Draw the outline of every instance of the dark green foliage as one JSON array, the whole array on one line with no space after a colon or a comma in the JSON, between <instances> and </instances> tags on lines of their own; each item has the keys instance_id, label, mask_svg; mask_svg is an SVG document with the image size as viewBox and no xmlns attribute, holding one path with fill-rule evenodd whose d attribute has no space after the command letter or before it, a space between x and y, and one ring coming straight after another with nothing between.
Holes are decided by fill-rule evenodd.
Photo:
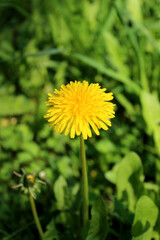
<instances>
[{"instance_id":1,"label":"dark green foliage","mask_svg":"<svg viewBox=\"0 0 160 240\"><path fill-rule=\"evenodd\" d=\"M160 23L159 19L160 5L158 0L149 1L137 0L92 0L83 0L80 4L73 0L62 1L54 0L30 0L26 1L14 0L0 0L0 7L0 118L0 240L40 239L33 220L28 198L12 187L19 183L19 179L12 174L14 170L21 173L21 167L47 183L37 196L36 204L42 226L45 232L44 240L61 239L70 240L85 239L90 240L94 239L121 240L159 240L160 232L160 191L159 186L160 180L160 64ZM98 82L101 86L114 93L116 116L112 121L112 126L107 132L100 130L101 136L95 136L85 141L88 167L90 211L90 225L83 229L81 220L81 166L79 158L79 141L78 137L73 140L68 137L53 132L43 117L47 109L44 103L47 99L48 92L52 93L55 88L59 89L61 85L74 80L81 81L85 79L90 82ZM96 200L100 194L102 198Z\"/></svg>"},{"instance_id":2,"label":"dark green foliage","mask_svg":"<svg viewBox=\"0 0 160 240\"><path fill-rule=\"evenodd\" d=\"M104 240L108 232L108 227L107 214L107 210L106 205L103 200L103 199L100 198L96 200L92 208L91 212L91 216L90 225L87 238L85 239L88 240Z\"/></svg>"},{"instance_id":3,"label":"dark green foliage","mask_svg":"<svg viewBox=\"0 0 160 240\"><path fill-rule=\"evenodd\" d=\"M43 240L59 240L58 232L57 231L55 227L54 221L52 219L51 221L47 226L47 231L45 232Z\"/></svg>"}]
</instances>

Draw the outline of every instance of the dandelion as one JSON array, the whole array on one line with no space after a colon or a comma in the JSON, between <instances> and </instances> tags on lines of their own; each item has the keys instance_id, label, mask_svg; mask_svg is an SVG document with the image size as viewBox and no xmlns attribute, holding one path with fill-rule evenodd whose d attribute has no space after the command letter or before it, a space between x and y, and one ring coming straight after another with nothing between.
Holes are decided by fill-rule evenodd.
<instances>
[{"instance_id":1,"label":"dandelion","mask_svg":"<svg viewBox=\"0 0 160 240\"><path fill-rule=\"evenodd\" d=\"M47 110L47 114L43 117L47 118L50 123L50 127L54 126L52 130L68 135L70 131L70 137L73 138L82 134L84 140L88 138L88 137L92 137L91 127L98 136L100 134L98 129L108 130L108 126L112 126L111 125L110 119L114 117L114 104L108 101L113 100L113 93L106 93L106 88L102 89L98 83L93 83L89 85L87 81L79 82L75 81L68 84L66 86L62 85L60 90L55 89L54 94L48 93L49 97L46 105L51 107Z\"/></svg>"},{"instance_id":2,"label":"dandelion","mask_svg":"<svg viewBox=\"0 0 160 240\"><path fill-rule=\"evenodd\" d=\"M20 188L24 193L28 195L31 206L32 211L35 223L41 239L43 239L43 232L42 228L38 215L34 199L36 199L36 193L38 189L39 191L38 183L40 183L44 184L46 183L36 178L33 174L29 173L26 173L24 169L20 169L22 170L22 174L18 173L14 171L13 172L14 174L20 178L20 183L17 185L12 187L13 189Z\"/></svg>"},{"instance_id":3,"label":"dandelion","mask_svg":"<svg viewBox=\"0 0 160 240\"><path fill-rule=\"evenodd\" d=\"M114 117L114 106L116 105L110 102L113 98L113 93L106 93L106 88L102 89L98 83L93 83L89 85L87 81L79 82L75 81L68 84L66 86L62 85L60 90L55 89L53 94L48 93L49 97L46 105L51 107L47 110L47 114L43 117L47 118L50 123L51 128L53 125L53 130L67 135L70 133L70 138L75 138L76 135L80 137L80 146L82 169L82 173L83 207L83 215L82 213L84 227L88 222L88 185L87 168L85 152L84 142L88 137L92 137L91 127L98 136L100 134L98 129L108 130L108 126L112 126L111 125L110 119Z\"/></svg>"}]
</instances>

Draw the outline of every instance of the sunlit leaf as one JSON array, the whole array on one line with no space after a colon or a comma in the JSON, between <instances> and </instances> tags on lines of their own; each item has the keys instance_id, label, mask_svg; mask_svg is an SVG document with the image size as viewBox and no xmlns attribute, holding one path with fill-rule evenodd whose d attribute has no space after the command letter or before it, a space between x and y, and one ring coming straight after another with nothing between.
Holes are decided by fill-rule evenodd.
<instances>
[{"instance_id":1,"label":"sunlit leaf","mask_svg":"<svg viewBox=\"0 0 160 240\"><path fill-rule=\"evenodd\" d=\"M134 211L135 206L136 202L143 192L143 181L142 168L142 164L141 160L137 154L133 152L129 152L120 163L119 166L117 173L117 177L116 181L118 198L124 201L128 206L129 210Z\"/></svg>"},{"instance_id":2,"label":"sunlit leaf","mask_svg":"<svg viewBox=\"0 0 160 240\"><path fill-rule=\"evenodd\" d=\"M148 197L144 195L145 196L141 196L141 197L138 201L136 206L135 215L132 227L132 235L135 237L139 237L138 239L141 239L140 237L142 235L143 239L148 240L150 240L152 236L153 232L153 227L154 227L157 220L158 214L158 208L152 200ZM144 237L145 235L145 239Z\"/></svg>"}]
</instances>

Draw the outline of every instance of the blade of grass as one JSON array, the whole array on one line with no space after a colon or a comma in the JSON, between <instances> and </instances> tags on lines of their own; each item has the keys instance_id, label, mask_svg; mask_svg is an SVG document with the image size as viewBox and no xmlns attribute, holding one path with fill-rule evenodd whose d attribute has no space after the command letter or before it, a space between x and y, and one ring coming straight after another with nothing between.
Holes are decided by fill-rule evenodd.
<instances>
[{"instance_id":1,"label":"blade of grass","mask_svg":"<svg viewBox=\"0 0 160 240\"><path fill-rule=\"evenodd\" d=\"M38 56L49 55L53 55L66 52L66 50L60 49L48 49L50 50L46 50L38 51L39 52L29 54L24 56L24 58L30 57L34 56L32 57Z\"/></svg>"},{"instance_id":2,"label":"blade of grass","mask_svg":"<svg viewBox=\"0 0 160 240\"><path fill-rule=\"evenodd\" d=\"M141 90L140 86L139 86L133 81L129 78L125 76L124 76L120 73L107 68L100 63L93 59L87 56L77 53L72 53L72 56L76 58L86 64L96 69L102 73L126 85L127 86L129 86L132 90L138 94L139 94Z\"/></svg>"},{"instance_id":3,"label":"blade of grass","mask_svg":"<svg viewBox=\"0 0 160 240\"><path fill-rule=\"evenodd\" d=\"M33 57L48 55L55 55L60 54L66 52L67 52L67 50L61 49L47 49L49 50L44 50L36 52L37 53L32 53L27 55L23 55L15 58L13 57L14 58L5 59L1 61L0 62L13 61L15 61L23 58L24 60L24 58Z\"/></svg>"},{"instance_id":4,"label":"blade of grass","mask_svg":"<svg viewBox=\"0 0 160 240\"><path fill-rule=\"evenodd\" d=\"M129 27L124 17L126 18L127 16L127 20L129 20L131 19L128 19L128 15L126 13L124 16L124 12L120 9L118 8L116 4L114 4L115 8L117 12L117 14L121 22L125 28L128 36L135 52L137 58L139 70L139 73L142 87L147 91L149 91L149 85L146 74L145 69L144 59L140 48L135 34Z\"/></svg>"}]
</instances>

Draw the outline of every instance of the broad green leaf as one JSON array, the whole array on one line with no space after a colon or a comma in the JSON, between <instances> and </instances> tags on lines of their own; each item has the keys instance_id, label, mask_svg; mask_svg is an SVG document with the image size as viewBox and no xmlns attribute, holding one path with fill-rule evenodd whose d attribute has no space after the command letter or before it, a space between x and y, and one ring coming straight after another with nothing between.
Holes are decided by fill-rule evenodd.
<instances>
[{"instance_id":1,"label":"broad green leaf","mask_svg":"<svg viewBox=\"0 0 160 240\"><path fill-rule=\"evenodd\" d=\"M141 1L137 0L127 0L126 5L126 7L129 12L129 13L132 17L133 18L137 21L140 22L142 22L142 16L141 7L142 9L141 5Z\"/></svg>"},{"instance_id":2,"label":"broad green leaf","mask_svg":"<svg viewBox=\"0 0 160 240\"><path fill-rule=\"evenodd\" d=\"M135 237L139 237L144 234L146 233L145 238L146 236L145 240L150 240L152 236L153 232L152 230L156 223L158 215L158 208L152 200L148 197L144 195L138 200L136 207L135 214L135 215L132 227L132 235ZM137 238L140 239L142 238ZM144 239L143 237L142 239Z\"/></svg>"},{"instance_id":3,"label":"broad green leaf","mask_svg":"<svg viewBox=\"0 0 160 240\"><path fill-rule=\"evenodd\" d=\"M16 158L17 166L19 162L19 164L22 163L20 164L24 163L31 162L33 159L32 155L28 152L22 151L18 153Z\"/></svg>"},{"instance_id":4,"label":"broad green leaf","mask_svg":"<svg viewBox=\"0 0 160 240\"><path fill-rule=\"evenodd\" d=\"M108 139L102 139L100 140L96 143L95 148L100 152L106 154L109 152L113 153L115 151L116 147L112 141Z\"/></svg>"},{"instance_id":5,"label":"broad green leaf","mask_svg":"<svg viewBox=\"0 0 160 240\"><path fill-rule=\"evenodd\" d=\"M127 203L128 204L128 208L130 211L134 211L134 208L137 200L141 195L143 191L143 185L142 181L143 181L142 169L142 165L141 160L137 154L133 152L131 152L127 154L121 162L120 162L118 171L117 172L117 189L118 199L119 199Z\"/></svg>"},{"instance_id":6,"label":"broad green leaf","mask_svg":"<svg viewBox=\"0 0 160 240\"><path fill-rule=\"evenodd\" d=\"M105 173L105 178L109 181L114 184L116 184L117 174L117 173L120 163L118 163L114 165L111 170L110 170L106 172Z\"/></svg>"},{"instance_id":7,"label":"broad green leaf","mask_svg":"<svg viewBox=\"0 0 160 240\"><path fill-rule=\"evenodd\" d=\"M59 238L58 233L53 220L52 219L48 225L47 224L47 229L45 233L44 232L43 240L59 240Z\"/></svg>"},{"instance_id":8,"label":"broad green leaf","mask_svg":"<svg viewBox=\"0 0 160 240\"><path fill-rule=\"evenodd\" d=\"M54 185L54 191L57 202L57 208L60 210L64 210L68 207L66 206L67 190L67 183L63 176L61 175L56 181Z\"/></svg>"},{"instance_id":9,"label":"broad green leaf","mask_svg":"<svg viewBox=\"0 0 160 240\"><path fill-rule=\"evenodd\" d=\"M86 239L87 240L104 240L107 235L108 231L107 211L106 205L102 198L98 198L94 204L92 208L91 213L92 217L91 218L89 230L88 235Z\"/></svg>"},{"instance_id":10,"label":"broad green leaf","mask_svg":"<svg viewBox=\"0 0 160 240\"><path fill-rule=\"evenodd\" d=\"M157 150L160 156L160 103L155 95L147 92L146 91L142 91L141 95L142 111L143 116L147 126L146 132L147 130L148 134L153 134L154 139Z\"/></svg>"},{"instance_id":11,"label":"broad green leaf","mask_svg":"<svg viewBox=\"0 0 160 240\"><path fill-rule=\"evenodd\" d=\"M143 233L136 237L133 237L132 240L150 240L152 235L152 230L149 223L147 222L144 232L145 233Z\"/></svg>"},{"instance_id":12,"label":"broad green leaf","mask_svg":"<svg viewBox=\"0 0 160 240\"><path fill-rule=\"evenodd\" d=\"M149 93L145 91L143 91L142 90L140 98L141 97L142 108L142 112L144 119L146 122L148 128L148 132L151 133L153 132L156 127L160 122L160 104L157 97L153 94Z\"/></svg>"},{"instance_id":13,"label":"broad green leaf","mask_svg":"<svg viewBox=\"0 0 160 240\"><path fill-rule=\"evenodd\" d=\"M27 152L31 154L33 157L33 158L38 156L39 152L40 152L40 148L38 144L36 142L32 141L28 142L27 142L23 144L22 149Z\"/></svg>"},{"instance_id":14,"label":"broad green leaf","mask_svg":"<svg viewBox=\"0 0 160 240\"><path fill-rule=\"evenodd\" d=\"M63 176L67 178L67 177L72 176L73 172L73 168L72 170L70 165L71 163L71 162L70 158L66 156L62 156L64 157L61 157L61 160L60 158L57 164L57 167L59 171Z\"/></svg>"}]
</instances>

